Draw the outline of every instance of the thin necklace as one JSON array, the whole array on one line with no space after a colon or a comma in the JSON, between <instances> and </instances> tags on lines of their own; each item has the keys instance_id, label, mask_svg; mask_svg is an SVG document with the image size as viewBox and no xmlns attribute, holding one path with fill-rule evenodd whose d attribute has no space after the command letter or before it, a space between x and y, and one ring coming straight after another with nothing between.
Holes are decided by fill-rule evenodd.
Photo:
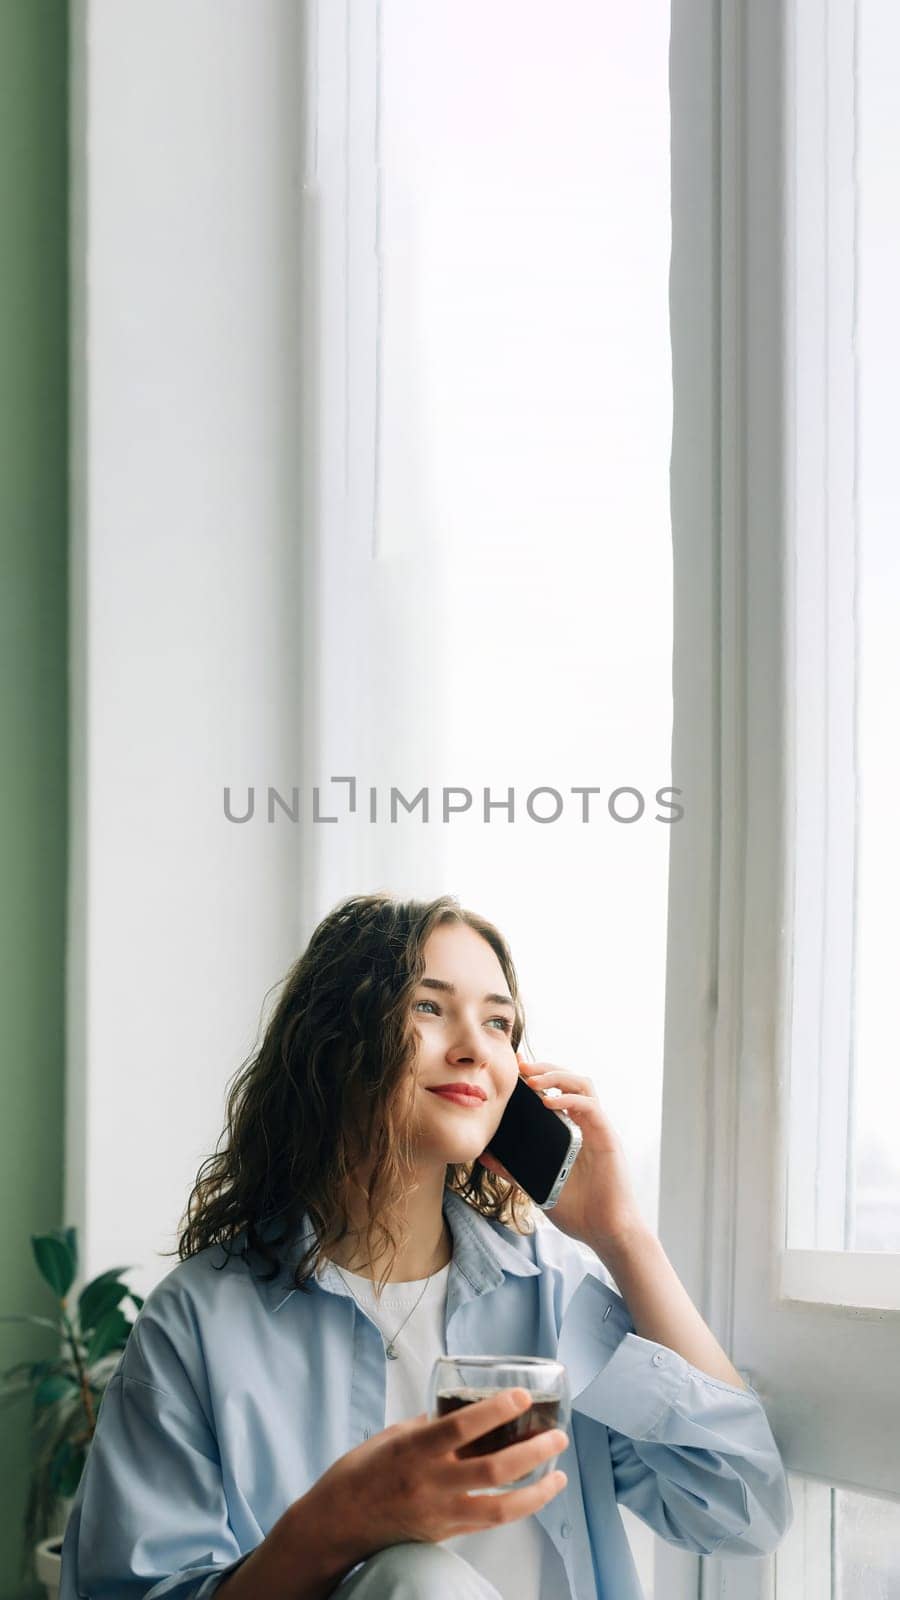
<instances>
[{"instance_id":1,"label":"thin necklace","mask_svg":"<svg viewBox=\"0 0 900 1600\"><path fill-rule=\"evenodd\" d=\"M394 1346L399 1334L419 1305L432 1278L427 1277L419 1296L412 1309L393 1336L390 1342L385 1348L385 1353L388 1359L395 1360L399 1358ZM355 1293L337 1263L332 1262L357 1304L364 1310Z\"/></svg>"}]
</instances>

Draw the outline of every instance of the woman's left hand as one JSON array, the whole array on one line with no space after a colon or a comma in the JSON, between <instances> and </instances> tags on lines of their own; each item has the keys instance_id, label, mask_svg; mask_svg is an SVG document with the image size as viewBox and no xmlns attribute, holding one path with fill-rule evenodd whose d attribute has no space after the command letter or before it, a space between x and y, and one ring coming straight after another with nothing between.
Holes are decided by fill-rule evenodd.
<instances>
[{"instance_id":1,"label":"woman's left hand","mask_svg":"<svg viewBox=\"0 0 900 1600\"><path fill-rule=\"evenodd\" d=\"M564 1092L545 1101L554 1112L566 1111L582 1132L583 1143L555 1206L546 1214L567 1235L588 1245L602 1259L606 1250L611 1252L635 1231L644 1227L630 1183L621 1142L602 1109L589 1080L546 1062L528 1063L517 1057L521 1074L533 1091L556 1087ZM482 1165L514 1183L518 1182L489 1151L478 1157Z\"/></svg>"}]
</instances>

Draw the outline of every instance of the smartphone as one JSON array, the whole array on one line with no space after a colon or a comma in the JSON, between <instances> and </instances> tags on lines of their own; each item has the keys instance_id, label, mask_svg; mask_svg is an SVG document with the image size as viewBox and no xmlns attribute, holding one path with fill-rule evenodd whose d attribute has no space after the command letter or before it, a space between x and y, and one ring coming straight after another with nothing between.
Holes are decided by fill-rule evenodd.
<instances>
[{"instance_id":1,"label":"smartphone","mask_svg":"<svg viewBox=\"0 0 900 1600\"><path fill-rule=\"evenodd\" d=\"M555 1206L583 1142L583 1136L579 1127L563 1113L552 1110L552 1099L548 1101L520 1075L494 1136L486 1147L506 1168L520 1186L541 1209L550 1210Z\"/></svg>"}]
</instances>

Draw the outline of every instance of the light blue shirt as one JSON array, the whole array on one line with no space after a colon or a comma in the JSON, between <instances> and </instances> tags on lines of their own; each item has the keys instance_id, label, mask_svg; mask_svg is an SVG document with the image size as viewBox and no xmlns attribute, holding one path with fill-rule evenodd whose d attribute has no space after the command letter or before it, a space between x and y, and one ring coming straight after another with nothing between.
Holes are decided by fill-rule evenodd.
<instances>
[{"instance_id":1,"label":"light blue shirt","mask_svg":"<svg viewBox=\"0 0 900 1600\"><path fill-rule=\"evenodd\" d=\"M246 1263L215 1245L178 1265L148 1294L102 1401L92 1445L64 1535L60 1600L203 1600L259 1544L291 1503L308 1491L335 1460L384 1427L386 1361L382 1337L330 1263L309 1294L290 1289L290 1265L268 1285L252 1275ZM561 1556L573 1600L640 1600L641 1591L617 1502L628 1506L664 1539L692 1552L756 1556L773 1550L791 1521L791 1505L782 1463L757 1393L708 1377L670 1349L636 1335L627 1309L596 1255L551 1224L527 1236L484 1218L456 1194L445 1189L444 1210L454 1241L446 1297L445 1346L447 1354L512 1352L558 1358L567 1368L572 1406L568 1448L558 1459L569 1483L535 1515Z\"/></svg>"}]
</instances>

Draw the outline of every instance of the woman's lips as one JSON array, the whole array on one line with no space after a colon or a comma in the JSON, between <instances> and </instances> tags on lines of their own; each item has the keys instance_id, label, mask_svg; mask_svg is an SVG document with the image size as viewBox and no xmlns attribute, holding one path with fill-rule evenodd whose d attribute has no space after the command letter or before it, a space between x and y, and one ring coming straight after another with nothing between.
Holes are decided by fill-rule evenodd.
<instances>
[{"instance_id":1,"label":"woman's lips","mask_svg":"<svg viewBox=\"0 0 900 1600\"><path fill-rule=\"evenodd\" d=\"M427 1091L460 1105L472 1107L483 1105L485 1101L480 1097L474 1094L451 1090L432 1088Z\"/></svg>"}]
</instances>

